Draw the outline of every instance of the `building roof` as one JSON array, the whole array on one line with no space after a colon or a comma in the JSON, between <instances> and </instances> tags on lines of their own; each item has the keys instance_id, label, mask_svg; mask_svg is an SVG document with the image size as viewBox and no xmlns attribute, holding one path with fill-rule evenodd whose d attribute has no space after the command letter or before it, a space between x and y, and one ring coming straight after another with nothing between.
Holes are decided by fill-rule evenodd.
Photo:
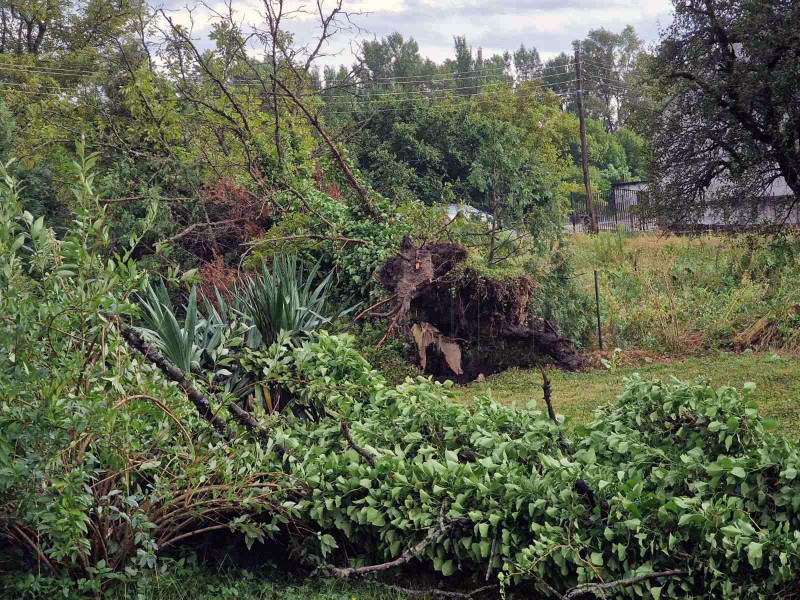
<instances>
[{"instance_id":1,"label":"building roof","mask_svg":"<svg viewBox=\"0 0 800 600\"><path fill-rule=\"evenodd\" d=\"M646 184L650 182L647 180L633 180L631 181L624 181L613 183L611 184L612 188L615 187L626 186L624 185Z\"/></svg>"}]
</instances>

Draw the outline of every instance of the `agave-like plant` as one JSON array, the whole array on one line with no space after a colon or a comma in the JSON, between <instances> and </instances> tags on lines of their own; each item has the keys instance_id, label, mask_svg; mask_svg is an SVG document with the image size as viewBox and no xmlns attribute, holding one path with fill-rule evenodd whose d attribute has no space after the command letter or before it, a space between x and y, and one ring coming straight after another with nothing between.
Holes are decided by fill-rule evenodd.
<instances>
[{"instance_id":1,"label":"agave-like plant","mask_svg":"<svg viewBox=\"0 0 800 600\"><path fill-rule=\"evenodd\" d=\"M331 304L332 274L318 280L319 264L306 271L296 256L281 255L275 258L271 267L264 266L259 274L235 286L229 300L216 291L215 304L205 298L204 309L206 317L198 310L196 288L192 288L186 307L183 323L179 322L176 311L163 283L147 286L139 298L142 308L143 333L154 342L168 359L185 372L216 365L215 357L230 356L227 346L232 334L252 350L279 342L298 341L356 308L339 310ZM282 409L290 400L285 390L260 380L260 376L229 360L223 360L224 365L215 374L215 383L245 403L249 397L269 413Z\"/></svg>"},{"instance_id":2,"label":"agave-like plant","mask_svg":"<svg viewBox=\"0 0 800 600\"><path fill-rule=\"evenodd\" d=\"M144 332L159 348L168 359L185 372L191 371L193 365L198 364L202 349L213 343L213 333L206 331L205 322L197 308L196 289L193 287L190 293L183 324L179 323L174 306L162 281L154 286L148 283L139 301L142 308L142 320L144 324Z\"/></svg>"},{"instance_id":3,"label":"agave-like plant","mask_svg":"<svg viewBox=\"0 0 800 600\"><path fill-rule=\"evenodd\" d=\"M293 340L297 340L330 323L351 310L338 310L331 304L332 272L317 282L319 264L314 265L307 273L295 255L279 255L274 258L271 269L264 265L261 273L249 279L234 289L234 294L243 310L251 317L264 345L270 345L275 342L281 332L286 332Z\"/></svg>"},{"instance_id":4,"label":"agave-like plant","mask_svg":"<svg viewBox=\"0 0 800 600\"><path fill-rule=\"evenodd\" d=\"M232 294L229 298L222 295L217 288L214 293L214 303L208 297L204 297L204 307L209 325L223 328L233 323L237 323L243 330L244 340L247 347L251 349L256 349L262 346L262 337L256 326L247 306L239 294Z\"/></svg>"}]
</instances>

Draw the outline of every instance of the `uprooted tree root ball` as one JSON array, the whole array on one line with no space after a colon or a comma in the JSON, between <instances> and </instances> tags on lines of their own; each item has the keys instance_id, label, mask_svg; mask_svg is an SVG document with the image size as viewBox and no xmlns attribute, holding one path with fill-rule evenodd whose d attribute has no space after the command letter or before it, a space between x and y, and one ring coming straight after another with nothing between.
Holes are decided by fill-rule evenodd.
<instances>
[{"instance_id":1,"label":"uprooted tree root ball","mask_svg":"<svg viewBox=\"0 0 800 600\"><path fill-rule=\"evenodd\" d=\"M398 252L384 264L378 275L379 281L390 294L395 306L393 310L380 316L392 316L391 330L402 320L414 324L410 329L418 350L421 367L432 374L465 380L472 379L480 373L487 374L515 366L529 366L547 357L564 369L577 370L582 362L569 339L562 337L551 322L530 315L529 306L536 284L530 276L520 275L494 278L463 266L468 252L459 245L448 243L428 243L417 247L407 237Z\"/></svg>"}]
</instances>

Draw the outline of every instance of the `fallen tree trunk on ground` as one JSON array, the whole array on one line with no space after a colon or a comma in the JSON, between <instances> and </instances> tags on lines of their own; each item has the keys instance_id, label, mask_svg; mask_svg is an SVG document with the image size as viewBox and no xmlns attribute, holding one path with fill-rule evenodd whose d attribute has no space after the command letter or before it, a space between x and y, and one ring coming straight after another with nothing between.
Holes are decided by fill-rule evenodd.
<instances>
[{"instance_id":1,"label":"fallen tree trunk on ground","mask_svg":"<svg viewBox=\"0 0 800 600\"><path fill-rule=\"evenodd\" d=\"M233 438L233 433L225 421L218 416L214 410L209 399L202 392L197 389L185 373L165 357L151 344L142 338L136 331L129 327L125 327L122 331L122 335L129 345L160 370L165 377L178 385L195 407L200 415L211 425L213 429L228 439ZM265 442L270 440L269 432L256 420L254 416L234 403L228 401L226 408L234 420L244 427L249 432ZM284 445L276 442L273 446L280 456L291 456L291 451Z\"/></svg>"}]
</instances>

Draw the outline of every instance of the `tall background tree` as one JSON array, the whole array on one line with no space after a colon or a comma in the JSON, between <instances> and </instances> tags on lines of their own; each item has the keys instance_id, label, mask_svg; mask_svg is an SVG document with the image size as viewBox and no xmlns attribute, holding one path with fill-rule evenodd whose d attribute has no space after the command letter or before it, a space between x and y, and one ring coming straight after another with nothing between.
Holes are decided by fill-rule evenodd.
<instances>
[{"instance_id":1,"label":"tall background tree","mask_svg":"<svg viewBox=\"0 0 800 600\"><path fill-rule=\"evenodd\" d=\"M654 123L653 137L655 193L662 210L676 220L698 216L710 209L726 214L751 206L764 196L791 190L793 196L784 198L784 209L789 210L800 196L800 19L800 4L791 0L675 0L675 22L664 33L654 64L654 70L668 99Z\"/></svg>"},{"instance_id":2,"label":"tall background tree","mask_svg":"<svg viewBox=\"0 0 800 600\"><path fill-rule=\"evenodd\" d=\"M628 25L618 33L603 28L591 30L585 39L574 41L573 45L581 47L583 66L584 109L586 115L603 123L606 131L613 132L626 125L637 104L640 100L636 76L642 57L646 56L643 44L632 26ZM574 92L576 76L574 53L563 52L546 61L542 75L547 84L557 93L564 94L564 105L566 110L575 113L577 109L573 98L567 93Z\"/></svg>"}]
</instances>

